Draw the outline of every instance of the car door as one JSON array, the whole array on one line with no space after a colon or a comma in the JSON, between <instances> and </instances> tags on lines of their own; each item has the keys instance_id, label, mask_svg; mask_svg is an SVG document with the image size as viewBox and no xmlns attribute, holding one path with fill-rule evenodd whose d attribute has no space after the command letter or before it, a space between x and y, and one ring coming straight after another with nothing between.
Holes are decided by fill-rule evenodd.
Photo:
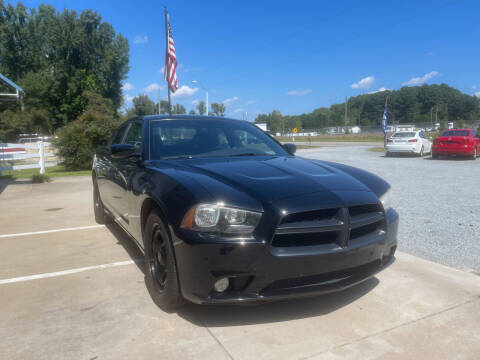
<instances>
[{"instance_id":1,"label":"car door","mask_svg":"<svg viewBox=\"0 0 480 360\"><path fill-rule=\"evenodd\" d=\"M122 144L128 144L133 146L135 155L125 158L115 159L116 177L115 203L121 223L122 223L128 231L131 226L132 218L136 216L136 212L132 211L135 207L132 207L131 201L132 181L134 179L135 175L140 169L140 165L143 142L142 135L143 125L143 121L139 120L131 121L126 133L122 141Z\"/></svg>"},{"instance_id":2,"label":"car door","mask_svg":"<svg viewBox=\"0 0 480 360\"><path fill-rule=\"evenodd\" d=\"M100 150L96 155L97 157L95 170L101 199L104 204L112 213L116 214L114 193L116 189L116 168L112 158L110 149L113 144L121 144L125 135L125 133L130 124L129 123L125 123L118 128L105 148Z\"/></svg>"}]
</instances>

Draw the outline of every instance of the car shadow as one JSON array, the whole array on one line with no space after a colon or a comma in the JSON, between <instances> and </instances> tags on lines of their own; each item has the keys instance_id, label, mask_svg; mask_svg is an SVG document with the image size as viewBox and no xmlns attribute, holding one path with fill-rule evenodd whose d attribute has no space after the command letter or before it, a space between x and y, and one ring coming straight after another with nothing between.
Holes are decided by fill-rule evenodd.
<instances>
[{"instance_id":1,"label":"car shadow","mask_svg":"<svg viewBox=\"0 0 480 360\"><path fill-rule=\"evenodd\" d=\"M379 280L375 276L361 283L345 290L320 296L285 301L269 302L252 305L200 305L189 303L176 312L178 315L188 321L198 326L209 327L214 327L237 326L279 322L307 318L327 314L337 310L351 303L370 292L379 284Z\"/></svg>"},{"instance_id":2,"label":"car shadow","mask_svg":"<svg viewBox=\"0 0 480 360\"><path fill-rule=\"evenodd\" d=\"M2 179L0 179L0 195L8 186L12 185L29 184L33 183L30 181L32 180L20 180L12 178L6 177Z\"/></svg>"},{"instance_id":3,"label":"car shadow","mask_svg":"<svg viewBox=\"0 0 480 360\"><path fill-rule=\"evenodd\" d=\"M440 160L459 161L472 161L474 160L470 158L465 156L442 156L438 158L435 159L430 156L427 157L423 159L426 160L431 160L435 161Z\"/></svg>"},{"instance_id":4,"label":"car shadow","mask_svg":"<svg viewBox=\"0 0 480 360\"><path fill-rule=\"evenodd\" d=\"M113 234L116 239L118 244L122 246L129 255L131 259L135 262L136 266L145 274L144 263L144 258L143 254L136 244L134 239L131 238L130 235L117 224L113 222L106 225L107 229Z\"/></svg>"},{"instance_id":5,"label":"car shadow","mask_svg":"<svg viewBox=\"0 0 480 360\"><path fill-rule=\"evenodd\" d=\"M261 302L242 305L200 305L187 302L183 307L176 311L179 316L195 325L205 327L213 327L236 326L278 322L312 317L327 314L346 306L369 293L378 285L379 281L375 276L361 283L341 291L319 296L281 301ZM106 225L121 246L125 249L140 271L145 274L143 255L133 239L117 223L111 223ZM386 267L387 267L395 260L393 259Z\"/></svg>"}]
</instances>

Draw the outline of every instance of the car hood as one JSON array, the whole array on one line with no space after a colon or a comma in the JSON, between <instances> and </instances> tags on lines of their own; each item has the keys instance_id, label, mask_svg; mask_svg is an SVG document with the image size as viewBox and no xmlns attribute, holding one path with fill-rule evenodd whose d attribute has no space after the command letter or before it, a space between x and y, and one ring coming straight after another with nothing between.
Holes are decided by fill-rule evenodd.
<instances>
[{"instance_id":1,"label":"car hood","mask_svg":"<svg viewBox=\"0 0 480 360\"><path fill-rule=\"evenodd\" d=\"M219 200L229 197L229 192L235 193L235 197L240 197L239 193L248 194L252 198L264 204L277 202L282 199L297 197L303 197L308 194L321 194L321 198L331 203L345 203L342 194L355 192L370 193L367 197L371 200L372 196L371 191L366 185L355 177L327 163L296 157L257 157L219 159L215 158L209 159L192 159L171 161L169 165L174 167L178 171L200 183L213 197Z\"/></svg>"}]
</instances>

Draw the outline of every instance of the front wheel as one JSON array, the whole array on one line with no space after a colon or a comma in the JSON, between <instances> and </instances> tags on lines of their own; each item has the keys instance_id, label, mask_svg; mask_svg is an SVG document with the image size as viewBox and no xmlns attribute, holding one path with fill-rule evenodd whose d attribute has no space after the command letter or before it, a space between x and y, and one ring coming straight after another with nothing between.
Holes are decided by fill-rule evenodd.
<instances>
[{"instance_id":1,"label":"front wheel","mask_svg":"<svg viewBox=\"0 0 480 360\"><path fill-rule=\"evenodd\" d=\"M95 221L99 224L107 224L110 220L110 218L106 213L103 203L101 199L99 190L97 182L96 182L94 178L93 185L93 199L94 213Z\"/></svg>"},{"instance_id":2,"label":"front wheel","mask_svg":"<svg viewBox=\"0 0 480 360\"><path fill-rule=\"evenodd\" d=\"M145 280L147 288L153 301L162 309L168 311L178 308L185 302L181 295L174 251L172 243L166 227L158 212L155 210L150 213L147 219L144 231L145 247Z\"/></svg>"}]
</instances>

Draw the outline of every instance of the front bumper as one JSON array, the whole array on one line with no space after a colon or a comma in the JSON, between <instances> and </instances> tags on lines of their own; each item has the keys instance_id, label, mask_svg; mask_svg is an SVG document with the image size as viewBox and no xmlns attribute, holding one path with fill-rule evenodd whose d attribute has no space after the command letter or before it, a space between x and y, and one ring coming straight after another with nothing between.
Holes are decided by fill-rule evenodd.
<instances>
[{"instance_id":1,"label":"front bumper","mask_svg":"<svg viewBox=\"0 0 480 360\"><path fill-rule=\"evenodd\" d=\"M266 242L194 242L187 234L176 233L173 237L181 290L184 298L192 302L202 304L239 303L288 299L323 294L344 289L366 280L390 264L397 245L398 214L391 208L386 215L386 230L378 234L353 240L344 248L331 249L327 251L311 246L291 248L287 252L281 251ZM221 294L213 290L214 282L223 277L229 277L231 281L229 289Z\"/></svg>"}]
</instances>

